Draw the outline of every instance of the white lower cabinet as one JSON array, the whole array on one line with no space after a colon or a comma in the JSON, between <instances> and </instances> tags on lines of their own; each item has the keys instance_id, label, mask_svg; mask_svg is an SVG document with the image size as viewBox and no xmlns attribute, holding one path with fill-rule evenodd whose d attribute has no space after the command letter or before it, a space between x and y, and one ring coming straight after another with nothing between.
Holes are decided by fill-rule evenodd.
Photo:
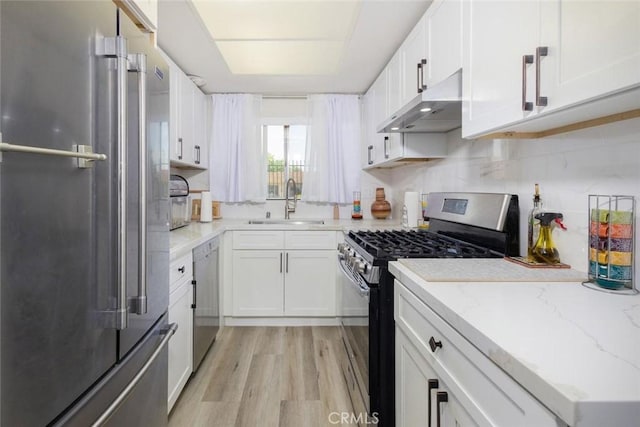
<instances>
[{"instance_id":1,"label":"white lower cabinet","mask_svg":"<svg viewBox=\"0 0 640 427\"><path fill-rule=\"evenodd\" d=\"M233 306L232 315L236 317L323 317L336 315L336 266L335 243L336 239L334 231L235 231L234 236L232 262L232 284Z\"/></svg>"},{"instance_id":2,"label":"white lower cabinet","mask_svg":"<svg viewBox=\"0 0 640 427\"><path fill-rule=\"evenodd\" d=\"M396 327L396 425L401 426L414 426L425 425L430 420L430 425L439 426L464 427L482 425L474 421L457 399L450 392L415 346L410 341L400 328Z\"/></svg>"},{"instance_id":3,"label":"white lower cabinet","mask_svg":"<svg viewBox=\"0 0 640 427\"><path fill-rule=\"evenodd\" d=\"M170 294L169 309L168 315L169 319L169 323L178 323L178 328L176 332L169 342L168 349L168 411L172 411L171 410L189 378L192 372L193 346L193 312L192 308L193 298L193 286L191 282L192 277L188 277L176 285Z\"/></svg>"},{"instance_id":4,"label":"white lower cabinet","mask_svg":"<svg viewBox=\"0 0 640 427\"><path fill-rule=\"evenodd\" d=\"M335 272L336 264L336 254L334 250L297 250L285 252L284 316L336 316Z\"/></svg>"},{"instance_id":5,"label":"white lower cabinet","mask_svg":"<svg viewBox=\"0 0 640 427\"><path fill-rule=\"evenodd\" d=\"M409 427L418 425L445 426L489 426L556 427L565 425L538 401L398 281L395 281L394 313L396 328L396 426Z\"/></svg>"},{"instance_id":6,"label":"white lower cabinet","mask_svg":"<svg viewBox=\"0 0 640 427\"><path fill-rule=\"evenodd\" d=\"M283 251L243 250L235 250L233 254L233 316L281 316L283 312L283 289L284 284L282 275L283 259Z\"/></svg>"}]
</instances>

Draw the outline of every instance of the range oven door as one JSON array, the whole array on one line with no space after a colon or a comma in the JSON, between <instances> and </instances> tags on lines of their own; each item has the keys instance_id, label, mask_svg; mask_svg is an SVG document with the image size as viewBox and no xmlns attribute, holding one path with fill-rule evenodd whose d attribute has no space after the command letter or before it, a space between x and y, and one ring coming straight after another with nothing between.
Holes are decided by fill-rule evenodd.
<instances>
[{"instance_id":1,"label":"range oven door","mask_svg":"<svg viewBox=\"0 0 640 427\"><path fill-rule=\"evenodd\" d=\"M340 311L340 317L341 333L345 349L345 357L341 358L342 370L348 385L353 406L356 413L370 413L369 378L369 311L370 294L372 290L360 275L354 272L348 267L343 259L339 258L338 263L341 271L339 289L341 298Z\"/></svg>"}]
</instances>

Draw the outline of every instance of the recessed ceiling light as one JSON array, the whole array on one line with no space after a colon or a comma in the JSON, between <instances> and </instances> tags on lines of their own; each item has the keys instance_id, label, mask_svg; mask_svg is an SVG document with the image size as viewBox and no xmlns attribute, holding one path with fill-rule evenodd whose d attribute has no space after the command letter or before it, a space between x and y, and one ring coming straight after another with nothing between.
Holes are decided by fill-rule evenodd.
<instances>
[{"instance_id":1,"label":"recessed ceiling light","mask_svg":"<svg viewBox=\"0 0 640 427\"><path fill-rule=\"evenodd\" d=\"M392 127L391 130L399 130L399 127Z\"/></svg>"},{"instance_id":2,"label":"recessed ceiling light","mask_svg":"<svg viewBox=\"0 0 640 427\"><path fill-rule=\"evenodd\" d=\"M431 108L428 107L420 109L421 112L428 112L432 110Z\"/></svg>"}]
</instances>

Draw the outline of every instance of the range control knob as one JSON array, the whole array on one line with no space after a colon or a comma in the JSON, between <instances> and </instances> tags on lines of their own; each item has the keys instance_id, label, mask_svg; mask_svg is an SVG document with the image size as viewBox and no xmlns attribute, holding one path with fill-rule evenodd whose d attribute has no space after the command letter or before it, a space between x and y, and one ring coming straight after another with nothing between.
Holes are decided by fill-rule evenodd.
<instances>
[{"instance_id":1,"label":"range control knob","mask_svg":"<svg viewBox=\"0 0 640 427\"><path fill-rule=\"evenodd\" d=\"M350 265L353 269L357 269L358 265L361 261L361 259L359 256L355 255L350 258Z\"/></svg>"},{"instance_id":2,"label":"range control knob","mask_svg":"<svg viewBox=\"0 0 640 427\"><path fill-rule=\"evenodd\" d=\"M344 243L339 243L337 247L338 252L342 253L344 251L345 245Z\"/></svg>"},{"instance_id":3,"label":"range control knob","mask_svg":"<svg viewBox=\"0 0 640 427\"><path fill-rule=\"evenodd\" d=\"M361 259L357 261L356 267L357 271L362 274L366 274L367 270L367 264Z\"/></svg>"}]
</instances>

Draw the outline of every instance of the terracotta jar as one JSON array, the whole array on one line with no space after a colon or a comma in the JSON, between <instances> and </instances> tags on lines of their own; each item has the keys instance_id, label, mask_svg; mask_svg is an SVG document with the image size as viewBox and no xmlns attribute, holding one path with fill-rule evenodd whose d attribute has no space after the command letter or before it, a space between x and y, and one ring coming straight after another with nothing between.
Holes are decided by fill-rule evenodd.
<instances>
[{"instance_id":1,"label":"terracotta jar","mask_svg":"<svg viewBox=\"0 0 640 427\"><path fill-rule=\"evenodd\" d=\"M389 202L385 200L385 195L384 188L376 188L376 199L371 206L371 213L374 218L379 219L384 219L388 218L391 213L391 206Z\"/></svg>"}]
</instances>

